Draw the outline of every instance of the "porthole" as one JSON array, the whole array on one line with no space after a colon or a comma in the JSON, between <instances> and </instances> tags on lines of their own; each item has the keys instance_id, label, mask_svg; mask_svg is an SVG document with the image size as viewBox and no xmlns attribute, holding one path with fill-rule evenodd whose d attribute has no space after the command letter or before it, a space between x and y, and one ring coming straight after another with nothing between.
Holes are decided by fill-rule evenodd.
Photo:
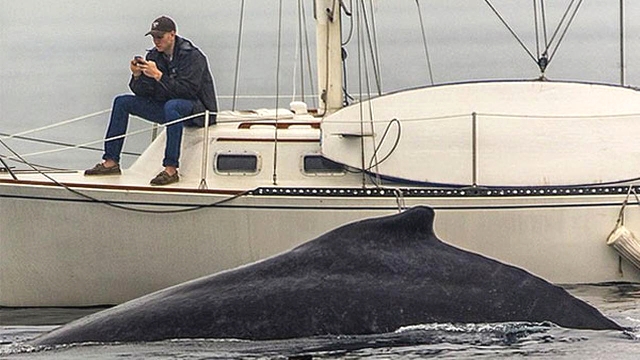
<instances>
[{"instance_id":1,"label":"porthole","mask_svg":"<svg viewBox=\"0 0 640 360\"><path fill-rule=\"evenodd\" d=\"M224 175L256 175L260 170L261 162L258 154L250 153L219 153L215 155L214 164L214 169L216 173Z\"/></svg>"},{"instance_id":2,"label":"porthole","mask_svg":"<svg viewBox=\"0 0 640 360\"><path fill-rule=\"evenodd\" d=\"M326 158L319 154L309 154L303 156L303 173L306 175L343 175L345 172L345 166L341 164Z\"/></svg>"}]
</instances>

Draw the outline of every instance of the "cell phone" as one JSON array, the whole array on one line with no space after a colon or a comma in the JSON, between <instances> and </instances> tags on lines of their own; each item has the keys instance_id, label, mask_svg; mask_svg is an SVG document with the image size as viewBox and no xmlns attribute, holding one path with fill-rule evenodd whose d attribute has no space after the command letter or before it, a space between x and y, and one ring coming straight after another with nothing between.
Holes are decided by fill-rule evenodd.
<instances>
[{"instance_id":1,"label":"cell phone","mask_svg":"<svg viewBox=\"0 0 640 360\"><path fill-rule=\"evenodd\" d=\"M139 56L135 56L134 59L136 64L138 65L145 64L146 62L144 58L145 57Z\"/></svg>"}]
</instances>

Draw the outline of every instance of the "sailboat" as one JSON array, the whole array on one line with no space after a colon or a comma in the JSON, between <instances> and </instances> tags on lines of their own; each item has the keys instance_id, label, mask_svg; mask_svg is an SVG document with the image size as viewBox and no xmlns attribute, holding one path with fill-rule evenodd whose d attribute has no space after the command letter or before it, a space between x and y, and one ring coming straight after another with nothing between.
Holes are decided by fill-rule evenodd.
<instances>
[{"instance_id":1,"label":"sailboat","mask_svg":"<svg viewBox=\"0 0 640 360\"><path fill-rule=\"evenodd\" d=\"M119 303L180 282L247 264L278 254L343 224L360 219L391 214L413 206L426 205L436 209L435 233L450 244L517 266L558 284L640 281L640 270L606 241L617 223L640 231L640 210L635 208L640 176L640 148L629 134L640 132L640 93L634 88L617 85L545 80L544 76L532 80L482 81L427 86L367 97L346 106L342 85L341 16L345 6L338 0L315 0L319 103L317 110L298 100L287 108L221 111L214 126L184 129L179 182L165 187L151 187L147 181L159 171L165 143L163 131L121 176L85 177L81 171L15 171L5 163L0 179L0 306L84 306ZM118 226L108 229L103 226L105 219Z\"/></svg>"}]
</instances>

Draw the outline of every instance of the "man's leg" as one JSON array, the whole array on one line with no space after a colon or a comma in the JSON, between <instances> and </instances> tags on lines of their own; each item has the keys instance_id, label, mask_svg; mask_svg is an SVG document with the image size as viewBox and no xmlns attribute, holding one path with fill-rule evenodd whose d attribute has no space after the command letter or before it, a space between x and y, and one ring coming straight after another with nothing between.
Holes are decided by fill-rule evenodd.
<instances>
[{"instance_id":1,"label":"man's leg","mask_svg":"<svg viewBox=\"0 0 640 360\"><path fill-rule=\"evenodd\" d=\"M155 122L161 122L164 117L163 108L163 103L159 103L143 97L128 94L117 96L114 100L109 124L106 136L107 139L124 135L128 129L129 114L136 115ZM104 146L105 151L103 157L106 163L105 166L111 165L109 162L120 163L120 156L124 142L124 137L112 140L106 140Z\"/></svg>"},{"instance_id":2,"label":"man's leg","mask_svg":"<svg viewBox=\"0 0 640 360\"><path fill-rule=\"evenodd\" d=\"M179 160L181 147L183 128L183 122L180 122L167 126L166 133L167 137L165 151L165 156L163 162L166 171L171 175L175 174L175 169L179 167ZM168 100L164 105L164 118L166 123L191 115L193 111L193 104L191 100L177 99Z\"/></svg>"}]
</instances>

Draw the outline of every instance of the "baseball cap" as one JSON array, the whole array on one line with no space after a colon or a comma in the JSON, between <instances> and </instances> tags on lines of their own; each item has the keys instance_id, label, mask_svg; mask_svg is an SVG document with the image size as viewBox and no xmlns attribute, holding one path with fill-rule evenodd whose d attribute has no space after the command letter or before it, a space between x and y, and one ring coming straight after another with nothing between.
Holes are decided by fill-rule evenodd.
<instances>
[{"instance_id":1,"label":"baseball cap","mask_svg":"<svg viewBox=\"0 0 640 360\"><path fill-rule=\"evenodd\" d=\"M176 26L174 21L170 18L165 16L161 16L153 21L150 31L145 34L145 36L149 35L158 36L163 36L165 32L176 31Z\"/></svg>"}]
</instances>

